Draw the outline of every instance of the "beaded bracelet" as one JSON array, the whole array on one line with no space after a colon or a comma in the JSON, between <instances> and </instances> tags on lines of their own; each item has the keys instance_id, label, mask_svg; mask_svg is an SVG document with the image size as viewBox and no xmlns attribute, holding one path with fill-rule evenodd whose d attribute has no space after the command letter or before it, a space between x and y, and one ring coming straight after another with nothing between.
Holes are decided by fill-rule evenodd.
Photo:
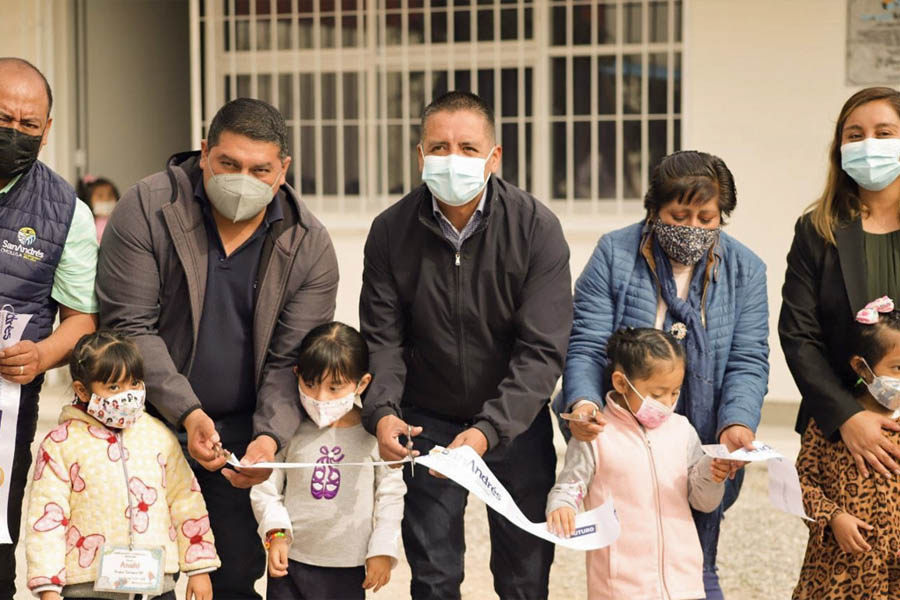
<instances>
[{"instance_id":1,"label":"beaded bracelet","mask_svg":"<svg viewBox=\"0 0 900 600\"><path fill-rule=\"evenodd\" d=\"M276 538L287 538L286 534L282 529L273 533L268 534L265 539L264 546L266 550L269 550L272 540Z\"/></svg>"}]
</instances>

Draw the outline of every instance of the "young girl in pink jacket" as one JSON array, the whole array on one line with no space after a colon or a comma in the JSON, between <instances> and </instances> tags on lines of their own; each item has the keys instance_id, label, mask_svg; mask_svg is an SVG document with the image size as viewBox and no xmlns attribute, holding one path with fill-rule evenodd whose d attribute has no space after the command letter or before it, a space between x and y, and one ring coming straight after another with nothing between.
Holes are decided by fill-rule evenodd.
<instances>
[{"instance_id":1,"label":"young girl in pink jacket","mask_svg":"<svg viewBox=\"0 0 900 600\"><path fill-rule=\"evenodd\" d=\"M665 331L649 328L628 328L615 332L608 342L608 392L602 417L594 420L605 424L603 432L592 442L569 441L564 467L548 497L547 520L550 530L567 537L574 529L575 510L595 508L612 496L621 527L621 536L611 546L587 553L588 598L592 599L673 600L705 598L701 549L690 508L711 513L723 499L724 481L730 471L729 461L714 460L703 453L699 436L684 416L674 413L685 372L684 351L675 338Z\"/></svg>"}]
</instances>

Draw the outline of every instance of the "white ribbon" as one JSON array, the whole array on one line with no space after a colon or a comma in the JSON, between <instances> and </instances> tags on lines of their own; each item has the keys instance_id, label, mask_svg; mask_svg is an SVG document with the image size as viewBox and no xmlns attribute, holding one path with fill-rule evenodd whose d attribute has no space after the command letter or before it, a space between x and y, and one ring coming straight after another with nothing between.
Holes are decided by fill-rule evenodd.
<instances>
[{"instance_id":1,"label":"white ribbon","mask_svg":"<svg viewBox=\"0 0 900 600\"><path fill-rule=\"evenodd\" d=\"M507 491L476 452L470 446L465 445L449 450L438 445L428 455L416 458L414 464L420 464L445 476L468 490L518 527L536 536L558 545L578 550L592 550L606 547L616 540L621 531L611 498L599 507L576 515L574 534L569 538L562 538L550 532L545 522L537 523L531 522L522 512ZM242 466L234 455L230 454L226 463L234 467L251 468L291 469L323 467L322 463L304 463L270 462ZM413 462L409 457L396 461L376 461L349 463L341 463L335 466L388 466Z\"/></svg>"},{"instance_id":2,"label":"white ribbon","mask_svg":"<svg viewBox=\"0 0 900 600\"><path fill-rule=\"evenodd\" d=\"M537 523L531 522L521 511L505 488L490 470L481 457L470 446L464 445L450 450L438 446L427 455L416 459L416 463L421 464L451 479L474 494L516 526L536 536L558 545L577 550L594 550L608 546L619 537L620 528L611 497L599 507L576 515L574 534L568 538L562 538L550 532L545 522Z\"/></svg>"},{"instance_id":3,"label":"white ribbon","mask_svg":"<svg viewBox=\"0 0 900 600\"><path fill-rule=\"evenodd\" d=\"M769 499L771 504L776 508L780 510L807 520L812 521L806 514L803 506L802 491L797 470L794 465L775 449L767 444L755 440L752 443L755 449L751 451L741 448L729 453L727 447L722 444L712 444L702 446L704 453L713 458L746 462L766 462L768 470Z\"/></svg>"},{"instance_id":4,"label":"white ribbon","mask_svg":"<svg viewBox=\"0 0 900 600\"><path fill-rule=\"evenodd\" d=\"M344 467L351 466L355 467L372 466L389 466L412 462L410 458L394 461L378 461L327 463L281 462L262 462L249 465L244 465L237 459L233 453L229 453L225 463L230 466L247 469L255 468L260 469L295 469L325 467Z\"/></svg>"},{"instance_id":5,"label":"white ribbon","mask_svg":"<svg viewBox=\"0 0 900 600\"><path fill-rule=\"evenodd\" d=\"M8 544L12 543L7 520L11 473L15 450L16 431L21 393L21 386L0 376L0 544ZM6 304L0 311L0 350L4 350L19 342L26 326L32 315L28 314L18 314Z\"/></svg>"}]
</instances>

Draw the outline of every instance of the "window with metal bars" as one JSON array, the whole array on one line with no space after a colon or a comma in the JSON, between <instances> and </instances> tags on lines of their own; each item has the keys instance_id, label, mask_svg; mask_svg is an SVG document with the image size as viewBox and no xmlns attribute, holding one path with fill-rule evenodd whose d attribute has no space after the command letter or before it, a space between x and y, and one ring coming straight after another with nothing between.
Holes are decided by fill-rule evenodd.
<instances>
[{"instance_id":1,"label":"window with metal bars","mask_svg":"<svg viewBox=\"0 0 900 600\"><path fill-rule=\"evenodd\" d=\"M317 211L370 217L420 183L415 149L420 137L419 117L425 104L451 88L479 93L496 111L498 143L505 147L500 176L546 200L560 214L619 214L640 203L651 167L664 155L680 148L681 100L682 0L192 0L196 54L195 126L201 137L219 105L238 96L253 96L269 101L281 110L289 125L293 165L287 179Z\"/></svg>"}]
</instances>

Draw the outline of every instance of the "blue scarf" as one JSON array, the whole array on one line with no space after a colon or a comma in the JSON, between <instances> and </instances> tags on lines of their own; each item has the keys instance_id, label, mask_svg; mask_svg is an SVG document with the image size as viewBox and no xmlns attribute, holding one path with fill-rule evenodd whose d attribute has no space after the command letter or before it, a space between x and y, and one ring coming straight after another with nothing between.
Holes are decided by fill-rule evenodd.
<instances>
[{"instance_id":1,"label":"blue scarf","mask_svg":"<svg viewBox=\"0 0 900 600\"><path fill-rule=\"evenodd\" d=\"M654 239L652 243L652 250L662 298L668 308L663 328L670 332L673 324L679 322L686 326L687 332L682 342L686 356L686 373L676 412L687 417L698 433L703 443L716 443L717 413L714 390L714 356L701 316L703 288L709 254L705 252L703 258L695 265L686 300L679 299L669 258Z\"/></svg>"},{"instance_id":2,"label":"blue scarf","mask_svg":"<svg viewBox=\"0 0 900 600\"><path fill-rule=\"evenodd\" d=\"M686 301L679 298L669 258L654 239L651 245L662 297L668 309L663 328L669 332L673 323L680 322L686 326L687 333L682 342L686 356L686 373L676 412L685 416L694 427L703 444L717 443L718 409L714 391L714 356L701 316L703 289L709 253L705 253L702 259L695 265ZM715 568L720 522L724 512L736 499L742 483L744 471L740 470L735 480L726 480L725 500L712 513L704 513L691 509L703 552L704 571Z\"/></svg>"}]
</instances>

